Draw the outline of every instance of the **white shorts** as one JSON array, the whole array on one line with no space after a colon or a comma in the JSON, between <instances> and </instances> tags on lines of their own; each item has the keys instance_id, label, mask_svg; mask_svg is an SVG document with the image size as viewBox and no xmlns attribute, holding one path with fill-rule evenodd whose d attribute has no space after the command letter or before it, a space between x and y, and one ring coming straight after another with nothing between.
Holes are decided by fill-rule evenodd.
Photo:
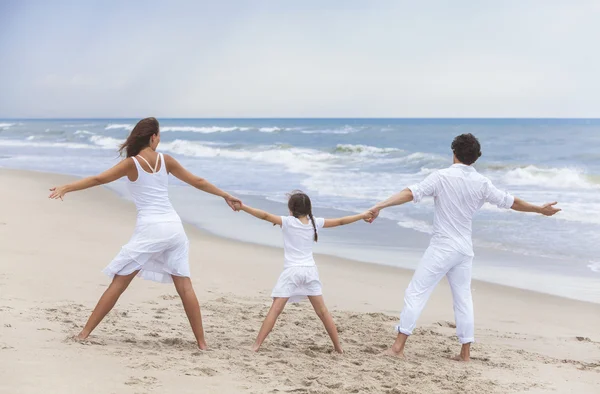
<instances>
[{"instance_id":1,"label":"white shorts","mask_svg":"<svg viewBox=\"0 0 600 394\"><path fill-rule=\"evenodd\" d=\"M316 266L292 266L284 269L279 278L272 292L271 296L289 298L289 302L299 302L306 298L306 296L318 296L322 295L322 285L319 279L318 271Z\"/></svg>"},{"instance_id":2,"label":"white shorts","mask_svg":"<svg viewBox=\"0 0 600 394\"><path fill-rule=\"evenodd\" d=\"M150 280L163 283L173 283L171 275L186 277L190 277L189 260L189 242L181 222L172 221L138 225L135 229L133 236L111 263L102 271L112 278L116 275L128 275L139 270L138 276Z\"/></svg>"}]
</instances>

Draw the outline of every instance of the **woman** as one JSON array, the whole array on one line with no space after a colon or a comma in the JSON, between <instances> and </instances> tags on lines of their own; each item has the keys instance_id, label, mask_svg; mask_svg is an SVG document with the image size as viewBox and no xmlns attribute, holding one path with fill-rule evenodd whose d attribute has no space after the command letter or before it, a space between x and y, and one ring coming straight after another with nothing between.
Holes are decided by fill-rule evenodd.
<instances>
[{"instance_id":1,"label":"woman","mask_svg":"<svg viewBox=\"0 0 600 394\"><path fill-rule=\"evenodd\" d=\"M194 175L181 166L179 162L170 156L157 153L156 149L160 141L159 124L155 118L147 118L139 121L118 151L126 154L126 158L112 168L96 176L92 176L63 186L52 188L49 198L62 200L65 194L112 182L125 176L128 178L127 185L137 208L137 221L133 236L117 256L103 271L113 279L111 284L102 296L83 329L76 338L85 340L111 309L136 275L151 280L164 283L174 283L183 305L200 349L206 349L200 309L190 278L188 258L188 249L189 243L180 218L173 208L168 196L168 173L172 174L179 179L205 192L222 197L231 208L235 210L234 204L241 204L240 200L221 190L207 181Z\"/></svg>"}]
</instances>

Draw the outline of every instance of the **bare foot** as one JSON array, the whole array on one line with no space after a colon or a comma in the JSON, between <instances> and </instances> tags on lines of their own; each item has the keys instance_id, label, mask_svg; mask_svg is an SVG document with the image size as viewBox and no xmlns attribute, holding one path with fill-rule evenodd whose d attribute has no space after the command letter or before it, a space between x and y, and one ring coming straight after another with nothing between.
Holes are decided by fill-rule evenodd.
<instances>
[{"instance_id":1,"label":"bare foot","mask_svg":"<svg viewBox=\"0 0 600 394\"><path fill-rule=\"evenodd\" d=\"M207 350L208 347L207 346L206 342L198 342L198 348L201 350Z\"/></svg>"},{"instance_id":2,"label":"bare foot","mask_svg":"<svg viewBox=\"0 0 600 394\"><path fill-rule=\"evenodd\" d=\"M258 345L254 344L251 348L252 351L254 352L258 352L259 348L260 350L260 345Z\"/></svg>"},{"instance_id":3,"label":"bare foot","mask_svg":"<svg viewBox=\"0 0 600 394\"><path fill-rule=\"evenodd\" d=\"M335 353L336 352L339 354L343 354L344 352L342 348L339 348L335 349Z\"/></svg>"},{"instance_id":4,"label":"bare foot","mask_svg":"<svg viewBox=\"0 0 600 394\"><path fill-rule=\"evenodd\" d=\"M459 355L456 356L451 358L451 360L455 361L464 362L468 362L470 361L470 357L465 357L459 354Z\"/></svg>"},{"instance_id":5,"label":"bare foot","mask_svg":"<svg viewBox=\"0 0 600 394\"><path fill-rule=\"evenodd\" d=\"M74 339L78 341L82 341L86 340L89 336L89 334L82 331L77 335L73 337Z\"/></svg>"},{"instance_id":6,"label":"bare foot","mask_svg":"<svg viewBox=\"0 0 600 394\"><path fill-rule=\"evenodd\" d=\"M390 348L386 350L383 352L379 354L382 356L389 356L398 358L403 359L405 359L405 357L402 351L397 352L392 349L394 348Z\"/></svg>"}]
</instances>

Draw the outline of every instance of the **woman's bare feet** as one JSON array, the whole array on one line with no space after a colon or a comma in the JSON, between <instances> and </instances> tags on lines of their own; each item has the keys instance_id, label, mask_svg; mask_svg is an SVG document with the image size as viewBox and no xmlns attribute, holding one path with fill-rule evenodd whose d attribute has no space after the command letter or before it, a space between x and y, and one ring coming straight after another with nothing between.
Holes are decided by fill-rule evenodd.
<instances>
[{"instance_id":1,"label":"woman's bare feet","mask_svg":"<svg viewBox=\"0 0 600 394\"><path fill-rule=\"evenodd\" d=\"M343 354L344 352L342 348L340 347L336 347L335 350L338 354Z\"/></svg>"},{"instance_id":2,"label":"woman's bare feet","mask_svg":"<svg viewBox=\"0 0 600 394\"><path fill-rule=\"evenodd\" d=\"M83 341L85 340L89 337L89 333L84 331L81 331L78 335L74 336L74 340L75 339L79 341Z\"/></svg>"},{"instance_id":3,"label":"woman's bare feet","mask_svg":"<svg viewBox=\"0 0 600 394\"><path fill-rule=\"evenodd\" d=\"M450 359L454 361L465 362L469 362L470 360L470 358L468 356L465 360L462 355L459 354L459 355L453 357Z\"/></svg>"},{"instance_id":4,"label":"woman's bare feet","mask_svg":"<svg viewBox=\"0 0 600 394\"><path fill-rule=\"evenodd\" d=\"M198 342L197 345L198 343L198 348L201 350L207 350L208 347L207 346L206 342L202 341L204 342Z\"/></svg>"},{"instance_id":5,"label":"woman's bare feet","mask_svg":"<svg viewBox=\"0 0 600 394\"><path fill-rule=\"evenodd\" d=\"M254 352L258 352L259 348L260 350L260 345L259 345L255 343L255 344L252 345L251 350Z\"/></svg>"}]
</instances>

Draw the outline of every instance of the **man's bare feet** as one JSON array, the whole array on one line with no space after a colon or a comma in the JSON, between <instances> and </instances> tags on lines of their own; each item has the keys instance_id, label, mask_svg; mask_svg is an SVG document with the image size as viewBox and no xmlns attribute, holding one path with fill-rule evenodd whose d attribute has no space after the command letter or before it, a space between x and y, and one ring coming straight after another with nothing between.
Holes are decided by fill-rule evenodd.
<instances>
[{"instance_id":1,"label":"man's bare feet","mask_svg":"<svg viewBox=\"0 0 600 394\"><path fill-rule=\"evenodd\" d=\"M470 360L470 343L468 343L462 345L460 354L452 358L452 360L462 362L469 362Z\"/></svg>"},{"instance_id":2,"label":"man's bare feet","mask_svg":"<svg viewBox=\"0 0 600 394\"><path fill-rule=\"evenodd\" d=\"M398 358L402 359L406 359L405 358L403 351L395 351L392 347L379 354L382 356L389 356Z\"/></svg>"}]
</instances>

